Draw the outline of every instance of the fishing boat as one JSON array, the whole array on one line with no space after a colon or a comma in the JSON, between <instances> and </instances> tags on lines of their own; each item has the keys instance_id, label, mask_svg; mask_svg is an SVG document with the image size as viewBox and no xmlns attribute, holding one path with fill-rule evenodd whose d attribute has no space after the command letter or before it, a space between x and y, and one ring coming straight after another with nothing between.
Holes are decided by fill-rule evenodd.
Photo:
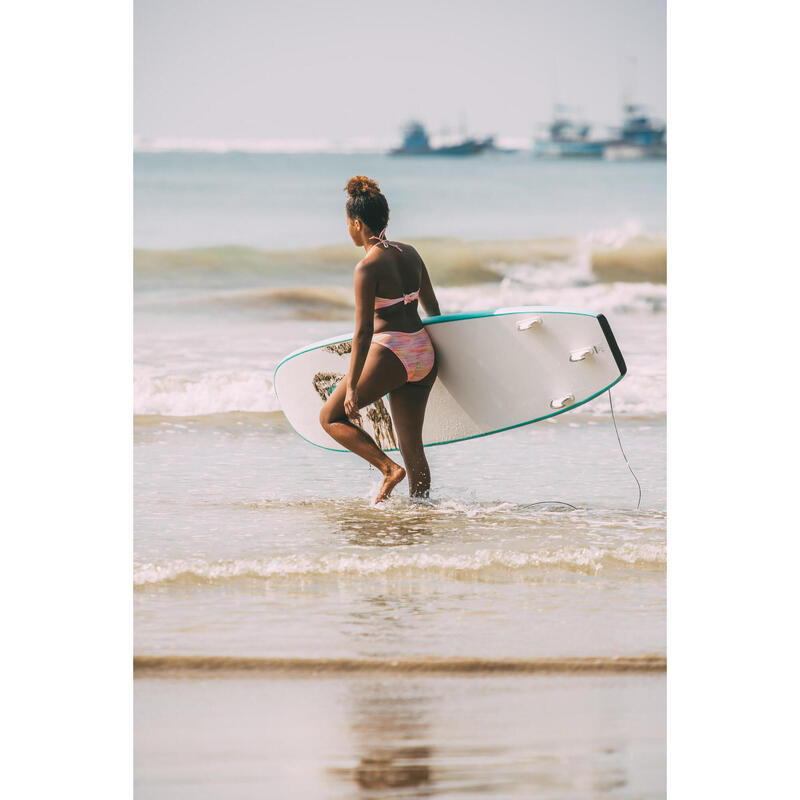
<instances>
[{"instance_id":1,"label":"fishing boat","mask_svg":"<svg viewBox=\"0 0 800 800\"><path fill-rule=\"evenodd\" d=\"M632 103L626 103L624 107L624 121L617 138L606 144L603 153L604 158L611 160L660 159L666 158L666 126L661 123L657 123L646 114L644 106Z\"/></svg>"},{"instance_id":2,"label":"fishing boat","mask_svg":"<svg viewBox=\"0 0 800 800\"><path fill-rule=\"evenodd\" d=\"M415 121L410 121L403 130L403 142L401 146L390 150L390 155L412 155L416 156L425 155L460 156L475 155L492 146L493 142L492 136L482 141L468 136L459 142L437 147L431 146L428 135L422 123Z\"/></svg>"},{"instance_id":3,"label":"fishing boat","mask_svg":"<svg viewBox=\"0 0 800 800\"><path fill-rule=\"evenodd\" d=\"M533 139L533 154L538 157L549 158L602 158L607 141L590 139L591 127L588 123L579 123L569 119L566 115L567 110L565 106L556 103L553 119L546 128L546 136Z\"/></svg>"}]
</instances>

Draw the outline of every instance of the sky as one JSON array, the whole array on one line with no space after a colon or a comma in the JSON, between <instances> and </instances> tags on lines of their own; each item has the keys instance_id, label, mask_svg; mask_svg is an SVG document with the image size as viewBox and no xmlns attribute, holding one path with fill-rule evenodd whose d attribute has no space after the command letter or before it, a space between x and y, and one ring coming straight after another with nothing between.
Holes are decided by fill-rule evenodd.
<instances>
[{"instance_id":1,"label":"sky","mask_svg":"<svg viewBox=\"0 0 800 800\"><path fill-rule=\"evenodd\" d=\"M247 139L392 139L408 119L420 119L432 133L457 132L464 126L473 135L530 136L551 117L554 100L573 108L577 117L605 126L620 123L622 97L628 92L658 118L666 119L666 0L395 0L364 3L300 0L134 0L134 133L143 137Z\"/></svg>"}]
</instances>

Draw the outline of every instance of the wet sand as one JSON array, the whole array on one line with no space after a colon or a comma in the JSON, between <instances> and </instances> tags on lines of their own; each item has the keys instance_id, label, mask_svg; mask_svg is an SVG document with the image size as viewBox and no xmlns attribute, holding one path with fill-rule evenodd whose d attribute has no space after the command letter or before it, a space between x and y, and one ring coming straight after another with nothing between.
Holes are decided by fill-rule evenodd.
<instances>
[{"instance_id":1,"label":"wet sand","mask_svg":"<svg viewBox=\"0 0 800 800\"><path fill-rule=\"evenodd\" d=\"M459 797L466 798L531 796L564 800L572 798L656 798L665 796L665 676L661 674L549 675L482 677L357 677L202 680L144 678L135 682L135 743L136 795L140 798L224 798L231 800L272 797L335 798Z\"/></svg>"}]
</instances>

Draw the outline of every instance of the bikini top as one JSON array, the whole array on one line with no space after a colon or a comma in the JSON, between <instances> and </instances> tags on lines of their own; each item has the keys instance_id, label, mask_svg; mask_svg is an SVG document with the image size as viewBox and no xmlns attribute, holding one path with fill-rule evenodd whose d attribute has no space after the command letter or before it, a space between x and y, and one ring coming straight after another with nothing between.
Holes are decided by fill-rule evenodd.
<instances>
[{"instance_id":1,"label":"bikini top","mask_svg":"<svg viewBox=\"0 0 800 800\"><path fill-rule=\"evenodd\" d=\"M404 293L401 297L395 298L385 298L375 297L375 310L398 304L401 302L405 305L417 300L419 296L419 290L406 294ZM378 236L371 236L370 239L377 239L376 244L382 245L385 249L391 246L402 252L402 249L397 245L385 239L386 228L384 228Z\"/></svg>"},{"instance_id":2,"label":"bikini top","mask_svg":"<svg viewBox=\"0 0 800 800\"><path fill-rule=\"evenodd\" d=\"M408 294L404 294L400 297L396 298L384 298L376 297L374 309L376 310L401 303L408 304L419 298L419 290L417 290Z\"/></svg>"}]
</instances>

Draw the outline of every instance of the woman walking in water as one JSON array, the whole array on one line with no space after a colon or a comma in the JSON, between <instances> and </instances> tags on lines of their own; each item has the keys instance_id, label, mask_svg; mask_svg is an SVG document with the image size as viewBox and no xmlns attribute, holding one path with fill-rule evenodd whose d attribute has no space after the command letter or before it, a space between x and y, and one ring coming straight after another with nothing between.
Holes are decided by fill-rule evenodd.
<instances>
[{"instance_id":1,"label":"woman walking in water","mask_svg":"<svg viewBox=\"0 0 800 800\"><path fill-rule=\"evenodd\" d=\"M354 245L365 247L366 255L354 268L355 326L349 370L346 376L329 397L320 414L320 422L327 433L340 444L363 458L382 472L384 480L375 502L383 501L408 473L411 497L426 497L430 488L430 472L422 444L422 430L426 405L437 371L435 351L418 313L419 301L429 316L439 315L440 311L425 264L414 248L409 245L386 240L385 233L389 217L388 203L376 182L364 176L355 176L348 181L346 211L348 231ZM388 394L392 417L405 469L388 457L362 428L349 420L359 420L359 410Z\"/></svg>"}]
</instances>

